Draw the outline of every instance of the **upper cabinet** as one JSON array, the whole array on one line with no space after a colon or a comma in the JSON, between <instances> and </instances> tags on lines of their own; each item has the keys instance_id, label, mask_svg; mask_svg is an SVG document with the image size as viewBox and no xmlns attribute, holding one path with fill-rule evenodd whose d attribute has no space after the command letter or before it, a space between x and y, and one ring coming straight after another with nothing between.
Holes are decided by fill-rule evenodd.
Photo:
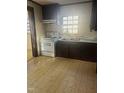
<instances>
[{"instance_id":1,"label":"upper cabinet","mask_svg":"<svg viewBox=\"0 0 124 93\"><path fill-rule=\"evenodd\" d=\"M90 25L91 30L97 31L97 0L93 0L92 6L92 10L91 23L91 27Z\"/></svg>"},{"instance_id":2,"label":"upper cabinet","mask_svg":"<svg viewBox=\"0 0 124 93\"><path fill-rule=\"evenodd\" d=\"M57 18L57 16L59 9L60 6L57 4L51 4L49 5L44 5L42 6L42 10L43 20L56 20Z\"/></svg>"}]
</instances>

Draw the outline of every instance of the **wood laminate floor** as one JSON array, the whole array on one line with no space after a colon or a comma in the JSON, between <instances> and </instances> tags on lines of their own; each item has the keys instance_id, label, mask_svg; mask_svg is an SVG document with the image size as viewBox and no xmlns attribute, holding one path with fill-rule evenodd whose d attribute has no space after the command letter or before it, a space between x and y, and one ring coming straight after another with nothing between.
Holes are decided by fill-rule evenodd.
<instances>
[{"instance_id":1,"label":"wood laminate floor","mask_svg":"<svg viewBox=\"0 0 124 93\"><path fill-rule=\"evenodd\" d=\"M31 59L27 64L28 68L28 75L27 79L28 89L28 93L96 93L97 80L96 73L96 63L83 61L75 60L74 59L60 58L59 57L57 58L46 57L42 56L43 57L39 57Z\"/></svg>"},{"instance_id":2,"label":"wood laminate floor","mask_svg":"<svg viewBox=\"0 0 124 93\"><path fill-rule=\"evenodd\" d=\"M33 50L29 49L27 51L27 60L31 60L29 59L33 58L32 51Z\"/></svg>"}]
</instances>

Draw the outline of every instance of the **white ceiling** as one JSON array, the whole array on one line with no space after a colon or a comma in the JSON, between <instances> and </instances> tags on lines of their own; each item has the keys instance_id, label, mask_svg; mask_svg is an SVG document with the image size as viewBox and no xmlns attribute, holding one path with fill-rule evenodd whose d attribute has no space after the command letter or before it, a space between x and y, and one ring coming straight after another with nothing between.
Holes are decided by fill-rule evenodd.
<instances>
[{"instance_id":1,"label":"white ceiling","mask_svg":"<svg viewBox=\"0 0 124 93\"><path fill-rule=\"evenodd\" d=\"M92 1L90 0L31 0L38 3L42 5L55 3L61 4L65 4L74 3L86 1Z\"/></svg>"}]
</instances>

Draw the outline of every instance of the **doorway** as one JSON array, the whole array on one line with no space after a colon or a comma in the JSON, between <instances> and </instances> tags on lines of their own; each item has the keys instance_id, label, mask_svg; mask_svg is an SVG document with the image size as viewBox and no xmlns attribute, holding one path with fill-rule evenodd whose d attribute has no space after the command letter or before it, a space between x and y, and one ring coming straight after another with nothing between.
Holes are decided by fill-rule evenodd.
<instances>
[{"instance_id":1,"label":"doorway","mask_svg":"<svg viewBox=\"0 0 124 93\"><path fill-rule=\"evenodd\" d=\"M36 35L35 24L34 10L33 7L29 7L28 5L27 12L27 60L32 59L30 58L37 57L38 56L37 47Z\"/></svg>"}]
</instances>

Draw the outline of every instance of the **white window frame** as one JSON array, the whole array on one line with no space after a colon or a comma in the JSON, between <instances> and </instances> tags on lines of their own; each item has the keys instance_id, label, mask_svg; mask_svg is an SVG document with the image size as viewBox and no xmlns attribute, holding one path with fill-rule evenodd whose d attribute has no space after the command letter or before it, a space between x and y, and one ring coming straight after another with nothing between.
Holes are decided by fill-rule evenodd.
<instances>
[{"instance_id":1,"label":"white window frame","mask_svg":"<svg viewBox=\"0 0 124 93\"><path fill-rule=\"evenodd\" d=\"M78 34L79 26L78 28L79 18L78 16L65 16L62 18L62 22L63 26L62 24L63 33L76 34Z\"/></svg>"}]
</instances>

